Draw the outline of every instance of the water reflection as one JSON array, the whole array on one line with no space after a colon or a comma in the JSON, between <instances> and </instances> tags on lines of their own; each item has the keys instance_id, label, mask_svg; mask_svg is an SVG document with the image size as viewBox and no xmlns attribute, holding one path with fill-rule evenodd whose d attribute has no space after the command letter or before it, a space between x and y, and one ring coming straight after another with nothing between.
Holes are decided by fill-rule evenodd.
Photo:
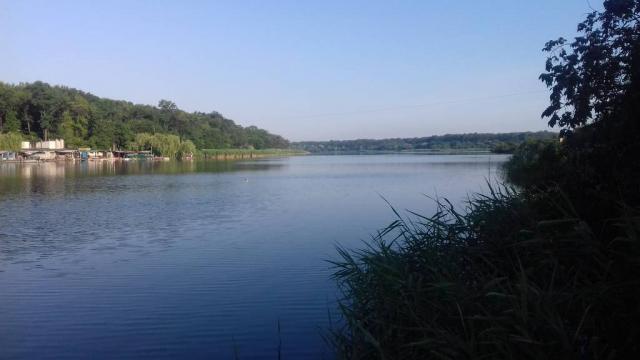
<instances>
[{"instance_id":1,"label":"water reflection","mask_svg":"<svg viewBox=\"0 0 640 360\"><path fill-rule=\"evenodd\" d=\"M232 162L169 162L0 164L0 358L233 358L236 346L242 359L273 359L281 336L283 358L318 359L326 349L318 330L327 325L327 314L335 295L327 259L336 254L334 245L361 246L360 241L394 218L380 194L399 208L429 213L432 203L420 194L440 194L455 200L481 188L485 180L506 157L452 156L383 156L317 156Z\"/></svg>"},{"instance_id":2,"label":"water reflection","mask_svg":"<svg viewBox=\"0 0 640 360\"><path fill-rule=\"evenodd\" d=\"M239 170L264 170L270 168L286 166L284 163L277 163L270 161L262 160L244 162L234 161L187 161L183 162L177 161L100 161L66 162L18 163L0 163L0 177L20 177L24 179L35 177L64 177L120 175L162 174L181 174L195 172L221 172Z\"/></svg>"},{"instance_id":3,"label":"water reflection","mask_svg":"<svg viewBox=\"0 0 640 360\"><path fill-rule=\"evenodd\" d=\"M26 193L55 194L64 188L64 184L72 179L77 179L87 177L123 175L147 175L151 174L162 175L198 173L218 173L240 171L258 171L273 170L287 166L287 162L262 161L258 160L249 162L227 161L188 161L184 162L174 161L95 161L73 162L10 163L0 163L0 196L7 196Z\"/></svg>"}]
</instances>

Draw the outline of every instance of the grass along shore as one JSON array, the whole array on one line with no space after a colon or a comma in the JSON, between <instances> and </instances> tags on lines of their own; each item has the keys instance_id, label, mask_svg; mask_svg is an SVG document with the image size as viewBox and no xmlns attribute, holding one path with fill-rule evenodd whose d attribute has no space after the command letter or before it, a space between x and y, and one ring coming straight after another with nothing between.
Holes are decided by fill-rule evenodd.
<instances>
[{"instance_id":1,"label":"grass along shore","mask_svg":"<svg viewBox=\"0 0 640 360\"><path fill-rule=\"evenodd\" d=\"M303 150L287 149L202 149L197 151L196 157L200 159L229 160L246 159L270 157L307 155L309 153Z\"/></svg>"}]
</instances>

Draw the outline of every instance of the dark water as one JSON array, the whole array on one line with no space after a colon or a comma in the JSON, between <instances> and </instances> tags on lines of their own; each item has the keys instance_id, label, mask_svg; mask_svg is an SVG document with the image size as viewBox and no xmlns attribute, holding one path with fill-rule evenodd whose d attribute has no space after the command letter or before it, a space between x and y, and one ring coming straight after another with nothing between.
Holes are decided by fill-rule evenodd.
<instances>
[{"instance_id":1,"label":"dark water","mask_svg":"<svg viewBox=\"0 0 640 360\"><path fill-rule=\"evenodd\" d=\"M335 257L335 243L355 247L394 218L381 195L399 208L431 212L433 202L420 194L445 196L460 202L469 192L482 191L486 177L495 178L495 166L506 157L482 155L464 156L379 155L375 156L312 156L242 162L150 163L0 164L0 358L186 358L233 359L236 353L240 359L277 359L280 340L283 359L313 359L332 358L320 335L327 326L336 295L327 260Z\"/></svg>"}]
</instances>

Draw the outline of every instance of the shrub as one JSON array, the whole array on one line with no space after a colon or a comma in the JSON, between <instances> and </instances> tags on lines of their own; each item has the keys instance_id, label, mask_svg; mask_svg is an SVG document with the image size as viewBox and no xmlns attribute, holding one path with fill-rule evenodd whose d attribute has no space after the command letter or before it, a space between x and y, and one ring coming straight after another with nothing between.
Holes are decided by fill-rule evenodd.
<instances>
[{"instance_id":1,"label":"shrub","mask_svg":"<svg viewBox=\"0 0 640 360\"><path fill-rule=\"evenodd\" d=\"M516 150L517 146L518 145L512 142L500 142L496 144L491 148L491 152L501 154L511 154Z\"/></svg>"},{"instance_id":2,"label":"shrub","mask_svg":"<svg viewBox=\"0 0 640 360\"><path fill-rule=\"evenodd\" d=\"M563 172L565 164L562 152L561 145L557 139L551 140L533 140L522 143L515 150L511 158L504 164L505 174L508 180L512 183L521 186L530 186L535 185L540 186L552 180L556 180L559 173Z\"/></svg>"}]
</instances>

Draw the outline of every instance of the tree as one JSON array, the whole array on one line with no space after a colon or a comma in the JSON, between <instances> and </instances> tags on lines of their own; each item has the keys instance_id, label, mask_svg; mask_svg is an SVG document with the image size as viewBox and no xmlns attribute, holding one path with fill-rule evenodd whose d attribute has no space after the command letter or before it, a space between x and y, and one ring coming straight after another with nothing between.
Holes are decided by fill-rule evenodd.
<instances>
[{"instance_id":1,"label":"tree","mask_svg":"<svg viewBox=\"0 0 640 360\"><path fill-rule=\"evenodd\" d=\"M180 140L178 136L170 134L155 134L153 143L154 147L154 152L159 155L166 157L175 158L177 155L180 148Z\"/></svg>"},{"instance_id":2,"label":"tree","mask_svg":"<svg viewBox=\"0 0 640 360\"><path fill-rule=\"evenodd\" d=\"M154 135L147 133L139 133L135 135L135 137L134 141L129 147L133 150L149 150L153 147L154 141Z\"/></svg>"},{"instance_id":3,"label":"tree","mask_svg":"<svg viewBox=\"0 0 640 360\"><path fill-rule=\"evenodd\" d=\"M5 134L0 133L0 150L20 151L21 147L22 137L19 133L14 133L10 132Z\"/></svg>"},{"instance_id":4,"label":"tree","mask_svg":"<svg viewBox=\"0 0 640 360\"><path fill-rule=\"evenodd\" d=\"M589 124L620 119L619 111L634 102L638 104L640 89L640 0L606 0L604 4L604 11L590 13L584 21L578 25L579 36L570 44L563 38L547 42L543 50L550 54L546 64L546 72L540 75L540 79L551 89L550 104L542 114L542 118L549 118L548 123L551 127L560 126L562 135L570 135L574 129ZM638 110L635 104L635 115Z\"/></svg>"},{"instance_id":5,"label":"tree","mask_svg":"<svg viewBox=\"0 0 640 360\"><path fill-rule=\"evenodd\" d=\"M11 99L12 93L11 88L3 84L0 84L0 132L4 131L4 125L7 112L10 110L11 104Z\"/></svg>"},{"instance_id":6,"label":"tree","mask_svg":"<svg viewBox=\"0 0 640 360\"><path fill-rule=\"evenodd\" d=\"M22 121L26 127L28 135L29 134L30 136L32 134L31 131L33 124L33 118L29 112L25 106L25 108L23 114Z\"/></svg>"},{"instance_id":7,"label":"tree","mask_svg":"<svg viewBox=\"0 0 640 360\"><path fill-rule=\"evenodd\" d=\"M159 101L158 106L163 112L173 112L177 110L177 107L175 103L171 101L162 99L162 100Z\"/></svg>"},{"instance_id":8,"label":"tree","mask_svg":"<svg viewBox=\"0 0 640 360\"><path fill-rule=\"evenodd\" d=\"M43 138L46 142L48 139L49 130L53 127L54 123L54 117L51 111L41 111L40 114L40 126L43 131Z\"/></svg>"},{"instance_id":9,"label":"tree","mask_svg":"<svg viewBox=\"0 0 640 360\"><path fill-rule=\"evenodd\" d=\"M60 136L65 140L65 144L68 148L72 148L76 147L80 145L81 139L77 139L74 129L74 123L70 113L67 111L65 111L62 116L61 125L60 123L58 134Z\"/></svg>"},{"instance_id":10,"label":"tree","mask_svg":"<svg viewBox=\"0 0 640 360\"><path fill-rule=\"evenodd\" d=\"M133 135L129 127L126 123L118 123L115 127L115 133L114 144L117 149L123 149L127 147Z\"/></svg>"},{"instance_id":11,"label":"tree","mask_svg":"<svg viewBox=\"0 0 640 360\"><path fill-rule=\"evenodd\" d=\"M196 147L192 141L188 140L184 140L186 141L182 141L180 145L178 154L179 158L183 158L186 156L194 155L192 154L196 152Z\"/></svg>"},{"instance_id":12,"label":"tree","mask_svg":"<svg viewBox=\"0 0 640 360\"><path fill-rule=\"evenodd\" d=\"M177 133L181 139L184 135L188 122L185 113L181 112L177 112L171 114L169 122L169 130Z\"/></svg>"},{"instance_id":13,"label":"tree","mask_svg":"<svg viewBox=\"0 0 640 360\"><path fill-rule=\"evenodd\" d=\"M170 129L175 121L175 119L177 108L176 104L171 101L162 99L164 100L159 100L158 107L161 111L160 121L163 129L168 130L166 129Z\"/></svg>"},{"instance_id":14,"label":"tree","mask_svg":"<svg viewBox=\"0 0 640 360\"><path fill-rule=\"evenodd\" d=\"M113 147L126 149L136 133L171 133L179 135L179 141L190 140L199 147L216 148L239 147L247 145L250 132L253 142L263 144L280 144L274 147L286 147L286 142L279 141L280 137L260 129L256 131L238 125L216 112L206 113L188 113L179 109L176 104L168 100L161 100L157 107L149 105L139 105L124 101L117 101L98 97L82 91L61 86L53 86L39 81L32 83L23 83L16 85L0 83L0 131L22 131L32 139L60 136L65 138L69 144L89 145L105 149Z\"/></svg>"},{"instance_id":15,"label":"tree","mask_svg":"<svg viewBox=\"0 0 640 360\"><path fill-rule=\"evenodd\" d=\"M507 175L512 179L521 178L520 184L531 184L537 188L561 188L564 196L574 199L574 208L579 208L593 218L603 219L618 211L619 200L629 206L640 204L640 193L637 180L640 176L640 163L637 158L640 147L640 0L606 0L604 4L604 10L591 12L578 26L579 35L570 43L562 38L548 42L543 50L549 54L544 72L539 78L551 89L550 104L542 114L550 126L557 126L561 128L562 143L552 152L550 147L539 149L521 147L512 158L506 168L517 176ZM540 156L530 157L528 153L540 153Z\"/></svg>"},{"instance_id":16,"label":"tree","mask_svg":"<svg viewBox=\"0 0 640 360\"><path fill-rule=\"evenodd\" d=\"M5 131L10 132L14 132L18 133L20 130L20 122L17 116L17 115L16 111L12 109L7 112L5 116L5 121L3 127Z\"/></svg>"},{"instance_id":17,"label":"tree","mask_svg":"<svg viewBox=\"0 0 640 360\"><path fill-rule=\"evenodd\" d=\"M195 151L195 147L191 141L186 141L181 144L179 137L171 134L158 134L140 133L135 135L135 141L129 145L130 148L136 150L151 150L156 155L174 158L179 157L181 150L193 152Z\"/></svg>"},{"instance_id":18,"label":"tree","mask_svg":"<svg viewBox=\"0 0 640 360\"><path fill-rule=\"evenodd\" d=\"M109 121L99 121L101 122L96 122L91 130L91 134L88 142L93 148L102 149L109 149L113 147L115 136L115 128L113 122Z\"/></svg>"}]
</instances>

